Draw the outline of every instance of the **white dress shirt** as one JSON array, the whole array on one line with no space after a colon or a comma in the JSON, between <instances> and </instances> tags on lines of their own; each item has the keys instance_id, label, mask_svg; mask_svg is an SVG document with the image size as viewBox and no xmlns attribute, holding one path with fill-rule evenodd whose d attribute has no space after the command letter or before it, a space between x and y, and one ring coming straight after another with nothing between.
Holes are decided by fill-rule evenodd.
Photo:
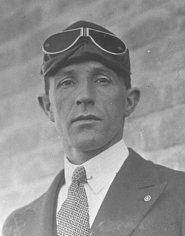
<instances>
[{"instance_id":1,"label":"white dress shirt","mask_svg":"<svg viewBox=\"0 0 185 236\"><path fill-rule=\"evenodd\" d=\"M67 196L68 189L71 183L73 171L80 166L84 166L86 170L87 182L84 186L86 191L88 201L89 209L89 222L91 226L103 201L106 194L112 182L120 168L124 162L128 155L128 150L123 140L123 139L106 150L89 160L81 165L76 165L69 162L66 156L64 157L65 179L65 185L63 185L59 193L58 198L57 212L59 211L62 204L65 200Z\"/></svg>"}]
</instances>

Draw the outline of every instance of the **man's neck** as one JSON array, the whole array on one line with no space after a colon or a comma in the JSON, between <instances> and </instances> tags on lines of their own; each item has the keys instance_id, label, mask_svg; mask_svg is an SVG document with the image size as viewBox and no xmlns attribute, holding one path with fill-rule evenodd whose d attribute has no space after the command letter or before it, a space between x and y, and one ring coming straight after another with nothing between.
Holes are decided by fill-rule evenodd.
<instances>
[{"instance_id":1,"label":"man's neck","mask_svg":"<svg viewBox=\"0 0 185 236\"><path fill-rule=\"evenodd\" d=\"M67 153L66 154L67 156L69 161L74 164L79 165L80 165L94 157L103 151L105 150L101 150L97 149L99 150L82 151L78 150L73 150L73 151L69 153L71 154Z\"/></svg>"},{"instance_id":2,"label":"man's neck","mask_svg":"<svg viewBox=\"0 0 185 236\"><path fill-rule=\"evenodd\" d=\"M121 140L122 139L120 139L113 142L106 143L105 145L99 148L91 150L82 150L73 148L71 149L65 150L67 156L69 161L74 164L79 165L80 165L87 161L96 156L110 147Z\"/></svg>"}]
</instances>

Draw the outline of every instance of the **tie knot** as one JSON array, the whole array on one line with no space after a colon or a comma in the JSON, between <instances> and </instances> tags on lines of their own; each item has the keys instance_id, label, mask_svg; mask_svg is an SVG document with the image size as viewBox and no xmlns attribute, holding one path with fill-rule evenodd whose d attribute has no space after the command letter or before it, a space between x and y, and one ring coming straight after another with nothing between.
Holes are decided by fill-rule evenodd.
<instances>
[{"instance_id":1,"label":"tie knot","mask_svg":"<svg viewBox=\"0 0 185 236\"><path fill-rule=\"evenodd\" d=\"M75 181L79 183L85 183L87 182L86 171L84 167L82 166L80 167L78 167L74 170L72 178L72 182Z\"/></svg>"}]
</instances>

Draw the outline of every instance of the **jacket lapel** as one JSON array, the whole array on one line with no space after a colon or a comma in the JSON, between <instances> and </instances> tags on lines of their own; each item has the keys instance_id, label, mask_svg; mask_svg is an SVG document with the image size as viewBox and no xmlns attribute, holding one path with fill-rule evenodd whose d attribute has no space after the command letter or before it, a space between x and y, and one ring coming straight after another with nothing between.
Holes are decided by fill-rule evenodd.
<instances>
[{"instance_id":1,"label":"jacket lapel","mask_svg":"<svg viewBox=\"0 0 185 236\"><path fill-rule=\"evenodd\" d=\"M38 226L35 231L35 235L40 236L57 236L56 217L57 200L59 191L61 187L65 182L64 174L64 170L57 175L50 187L43 197L43 200L39 209Z\"/></svg>"},{"instance_id":2,"label":"jacket lapel","mask_svg":"<svg viewBox=\"0 0 185 236\"><path fill-rule=\"evenodd\" d=\"M136 153L130 149L129 156L115 178L101 206L93 224L91 228L91 235L121 236L122 235L127 236L131 234L146 215L148 211L158 198L163 191L166 185L165 180L161 183L159 180L153 164L143 159Z\"/></svg>"}]
</instances>

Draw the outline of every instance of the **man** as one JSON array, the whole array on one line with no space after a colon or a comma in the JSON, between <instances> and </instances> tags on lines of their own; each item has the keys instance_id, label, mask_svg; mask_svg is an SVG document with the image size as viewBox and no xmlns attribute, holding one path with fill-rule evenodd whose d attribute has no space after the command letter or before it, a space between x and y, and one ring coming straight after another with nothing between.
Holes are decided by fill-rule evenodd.
<instances>
[{"instance_id":1,"label":"man","mask_svg":"<svg viewBox=\"0 0 185 236\"><path fill-rule=\"evenodd\" d=\"M39 97L39 102L44 111L56 127L61 137L65 153L64 162L64 169L56 177L47 192L38 199L12 213L5 222L3 230L3 236L44 236L77 235L136 236L179 236L185 235L185 213L184 209L185 193L185 174L157 165L145 160L132 150L127 148L122 138L125 118L131 114L139 100L140 93L138 89L131 87L129 52L124 43L112 33L103 27L89 22L80 21L73 24L63 31L48 38L43 45L44 57L42 71L45 82L45 94Z\"/></svg>"}]
</instances>

